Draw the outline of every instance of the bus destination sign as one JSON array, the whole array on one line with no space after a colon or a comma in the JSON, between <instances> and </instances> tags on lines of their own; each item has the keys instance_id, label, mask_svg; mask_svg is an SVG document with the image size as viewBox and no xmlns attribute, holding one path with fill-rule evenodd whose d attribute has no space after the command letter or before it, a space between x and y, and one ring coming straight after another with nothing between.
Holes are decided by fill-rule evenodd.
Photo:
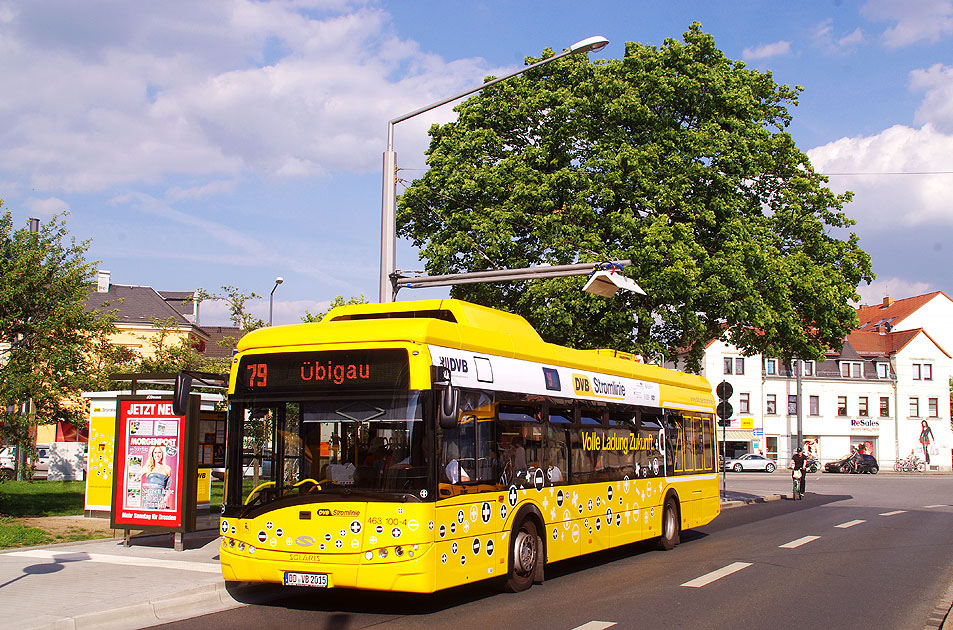
<instances>
[{"instance_id":1,"label":"bus destination sign","mask_svg":"<svg viewBox=\"0 0 953 630\"><path fill-rule=\"evenodd\" d=\"M407 352L402 349L370 349L364 350L315 351L273 354L249 355L242 358L237 376L236 393L276 393L321 391L326 392L339 390L406 389L409 385L409 368Z\"/></svg>"}]
</instances>

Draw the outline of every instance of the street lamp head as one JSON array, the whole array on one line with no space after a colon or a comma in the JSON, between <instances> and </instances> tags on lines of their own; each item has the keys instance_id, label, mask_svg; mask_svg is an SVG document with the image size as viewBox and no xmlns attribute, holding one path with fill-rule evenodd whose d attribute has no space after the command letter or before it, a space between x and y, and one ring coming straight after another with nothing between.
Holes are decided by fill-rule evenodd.
<instances>
[{"instance_id":1,"label":"street lamp head","mask_svg":"<svg viewBox=\"0 0 953 630\"><path fill-rule=\"evenodd\" d=\"M593 36L580 41L574 44L569 47L570 52L574 54L579 53L586 53L598 51L608 45L609 41L607 38L600 36Z\"/></svg>"},{"instance_id":2,"label":"street lamp head","mask_svg":"<svg viewBox=\"0 0 953 630\"><path fill-rule=\"evenodd\" d=\"M283 278L279 276L280 277L276 277L275 281L276 285L279 285L283 283Z\"/></svg>"}]
</instances>

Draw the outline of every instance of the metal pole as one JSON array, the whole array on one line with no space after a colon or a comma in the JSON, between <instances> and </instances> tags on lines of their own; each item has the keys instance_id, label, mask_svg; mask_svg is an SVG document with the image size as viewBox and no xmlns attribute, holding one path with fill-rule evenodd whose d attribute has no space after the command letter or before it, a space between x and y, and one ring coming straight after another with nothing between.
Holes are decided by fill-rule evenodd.
<instances>
[{"instance_id":1,"label":"metal pole","mask_svg":"<svg viewBox=\"0 0 953 630\"><path fill-rule=\"evenodd\" d=\"M794 359L794 367L796 371L796 386L797 404L796 409L797 413L796 420L797 442L794 450L803 446L803 436L802 421L803 415L802 406L802 376L801 361L798 359Z\"/></svg>"},{"instance_id":2,"label":"metal pole","mask_svg":"<svg viewBox=\"0 0 953 630\"><path fill-rule=\"evenodd\" d=\"M394 126L398 123L459 99L548 63L569 55L599 50L609 42L603 38L589 38L573 45L567 50L548 58L524 67L511 73L486 82L480 85L435 102L413 111L397 117L388 122L387 145L383 157L380 284L380 302L388 302L396 300L396 290L393 280L396 269L396 153L393 146Z\"/></svg>"}]
</instances>

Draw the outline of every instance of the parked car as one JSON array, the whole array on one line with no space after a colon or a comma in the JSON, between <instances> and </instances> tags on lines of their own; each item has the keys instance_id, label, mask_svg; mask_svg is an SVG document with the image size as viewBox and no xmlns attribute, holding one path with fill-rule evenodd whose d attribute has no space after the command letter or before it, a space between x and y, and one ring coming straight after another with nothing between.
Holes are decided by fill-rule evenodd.
<instances>
[{"instance_id":1,"label":"parked car","mask_svg":"<svg viewBox=\"0 0 953 630\"><path fill-rule=\"evenodd\" d=\"M812 457L808 459L805 463L805 468L808 473L816 473L820 467L820 463L818 459ZM793 469L793 461L788 463L788 469Z\"/></svg>"},{"instance_id":2,"label":"parked car","mask_svg":"<svg viewBox=\"0 0 953 630\"><path fill-rule=\"evenodd\" d=\"M726 460L724 464L724 469L739 472L751 470L759 470L771 473L775 471L777 465L775 461L761 455L755 454L746 454L739 457Z\"/></svg>"},{"instance_id":3,"label":"parked car","mask_svg":"<svg viewBox=\"0 0 953 630\"><path fill-rule=\"evenodd\" d=\"M16 470L17 446L8 446L0 450L0 475L3 479L8 480L13 479ZM49 462L49 448L46 446L38 446L37 451L36 467L33 475L33 479L43 480L48 478Z\"/></svg>"},{"instance_id":4,"label":"parked car","mask_svg":"<svg viewBox=\"0 0 953 630\"><path fill-rule=\"evenodd\" d=\"M859 454L855 455L849 455L840 459L827 463L824 468L826 472L849 473L862 473L877 474L879 471L879 466L877 461L872 455L866 454ZM856 465L850 464L852 457L856 459Z\"/></svg>"}]
</instances>

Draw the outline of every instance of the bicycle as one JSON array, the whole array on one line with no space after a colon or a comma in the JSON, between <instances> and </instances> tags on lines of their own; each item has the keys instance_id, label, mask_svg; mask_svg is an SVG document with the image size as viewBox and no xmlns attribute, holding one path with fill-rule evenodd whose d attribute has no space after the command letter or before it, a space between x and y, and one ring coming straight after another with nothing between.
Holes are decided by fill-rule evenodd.
<instances>
[{"instance_id":1,"label":"bicycle","mask_svg":"<svg viewBox=\"0 0 953 630\"><path fill-rule=\"evenodd\" d=\"M801 500L803 496L800 489L801 487L801 477L803 473L800 469L795 469L792 474L793 483L792 494L792 500Z\"/></svg>"}]
</instances>

